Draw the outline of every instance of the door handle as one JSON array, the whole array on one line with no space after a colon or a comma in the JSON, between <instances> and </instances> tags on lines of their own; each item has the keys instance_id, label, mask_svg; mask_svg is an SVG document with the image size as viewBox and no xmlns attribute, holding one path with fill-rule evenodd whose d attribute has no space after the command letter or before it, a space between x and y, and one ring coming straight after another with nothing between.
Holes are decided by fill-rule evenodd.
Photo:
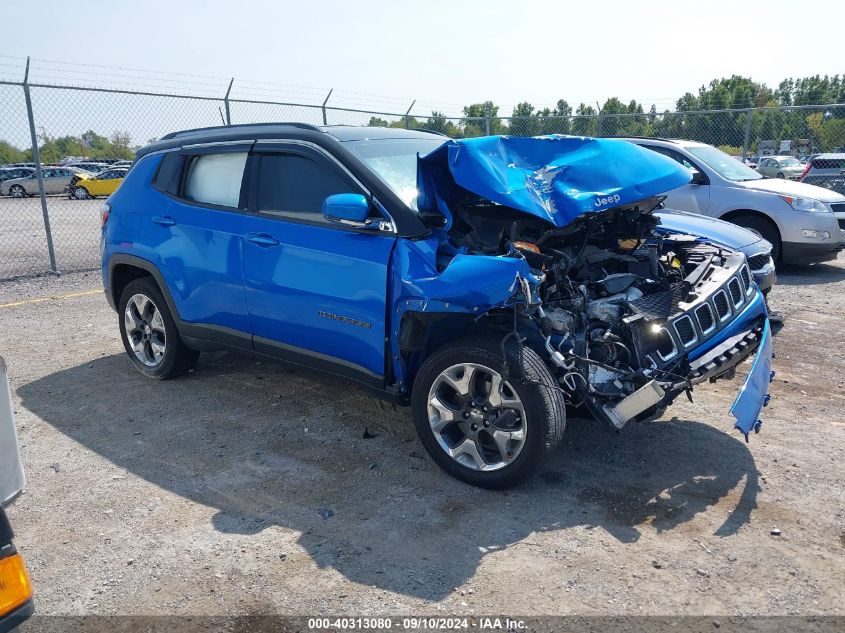
<instances>
[{"instance_id":1,"label":"door handle","mask_svg":"<svg viewBox=\"0 0 845 633\"><path fill-rule=\"evenodd\" d=\"M267 233L247 233L245 237L247 241L262 247L272 247L277 246L281 243L271 235Z\"/></svg>"},{"instance_id":2,"label":"door handle","mask_svg":"<svg viewBox=\"0 0 845 633\"><path fill-rule=\"evenodd\" d=\"M151 221L164 227L171 226L176 224L175 220L168 216L156 216L151 219Z\"/></svg>"}]
</instances>

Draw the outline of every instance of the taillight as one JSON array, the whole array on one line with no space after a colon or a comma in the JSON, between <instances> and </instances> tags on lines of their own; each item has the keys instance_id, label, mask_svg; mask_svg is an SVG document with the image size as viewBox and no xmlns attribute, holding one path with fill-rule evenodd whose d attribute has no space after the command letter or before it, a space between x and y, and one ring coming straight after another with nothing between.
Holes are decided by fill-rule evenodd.
<instances>
[{"instance_id":1,"label":"taillight","mask_svg":"<svg viewBox=\"0 0 845 633\"><path fill-rule=\"evenodd\" d=\"M803 181L803 180L809 171L811 167L812 163L812 161L808 161L805 169L801 176L799 177L799 181Z\"/></svg>"},{"instance_id":2,"label":"taillight","mask_svg":"<svg viewBox=\"0 0 845 633\"><path fill-rule=\"evenodd\" d=\"M104 227L109 217L110 211L110 204L106 202L102 204L100 211L101 211L101 227Z\"/></svg>"}]
</instances>

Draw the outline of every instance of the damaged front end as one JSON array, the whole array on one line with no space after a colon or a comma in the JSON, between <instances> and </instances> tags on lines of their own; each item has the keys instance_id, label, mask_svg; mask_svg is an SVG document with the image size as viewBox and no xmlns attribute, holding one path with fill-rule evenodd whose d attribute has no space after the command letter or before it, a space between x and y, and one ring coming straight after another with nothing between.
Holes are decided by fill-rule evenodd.
<instances>
[{"instance_id":1,"label":"damaged front end","mask_svg":"<svg viewBox=\"0 0 845 633\"><path fill-rule=\"evenodd\" d=\"M667 158L622 141L565 137L521 138L491 137L447 144L419 161L420 214L433 229L428 239L400 242L394 253L392 369L403 391L432 343L479 329L498 329L534 348L546 361L570 404L583 407L618 429L629 422L657 417L680 393L690 396L696 384L734 375L736 365L760 346L762 350L732 410L742 433L760 429L758 419L770 378L771 344L765 304L742 253L694 236L662 237L655 229L660 222L651 212L661 207L662 193L689 181L689 172Z\"/></svg>"}]
</instances>

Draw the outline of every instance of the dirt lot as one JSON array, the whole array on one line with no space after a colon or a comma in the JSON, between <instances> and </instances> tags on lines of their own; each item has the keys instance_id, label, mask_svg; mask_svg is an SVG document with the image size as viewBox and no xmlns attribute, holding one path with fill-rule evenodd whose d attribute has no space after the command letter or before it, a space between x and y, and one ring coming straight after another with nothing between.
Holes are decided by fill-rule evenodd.
<instances>
[{"instance_id":1,"label":"dirt lot","mask_svg":"<svg viewBox=\"0 0 845 633\"><path fill-rule=\"evenodd\" d=\"M772 298L787 322L775 337L777 375L761 433L746 444L731 427L728 408L741 383L736 381L698 388L694 405L680 400L661 422L628 426L619 434L591 421L569 420L564 444L537 479L506 493L479 491L446 477L424 455L404 409L395 411L348 384L225 353L203 355L195 373L169 383L146 380L128 364L118 337L116 320L99 291L98 272L0 283L0 352L10 364L29 489L9 511L37 589L37 609L43 614L234 614L257 613L308 614L487 613L554 614L841 614L845 571L845 496L842 479L845 442L845 258L834 264L783 273ZM32 303L27 299L71 295Z\"/></svg>"}]
</instances>

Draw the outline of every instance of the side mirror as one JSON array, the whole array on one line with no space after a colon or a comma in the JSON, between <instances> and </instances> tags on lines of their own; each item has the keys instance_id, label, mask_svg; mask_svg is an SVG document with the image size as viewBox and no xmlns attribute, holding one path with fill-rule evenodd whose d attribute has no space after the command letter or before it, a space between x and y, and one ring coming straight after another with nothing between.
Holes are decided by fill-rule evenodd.
<instances>
[{"instance_id":1,"label":"side mirror","mask_svg":"<svg viewBox=\"0 0 845 633\"><path fill-rule=\"evenodd\" d=\"M322 210L325 217L331 221L360 226L367 226L367 220L369 216L370 209L369 204L365 196L361 194L347 193L342 194L334 194L327 197L323 204Z\"/></svg>"},{"instance_id":2,"label":"side mirror","mask_svg":"<svg viewBox=\"0 0 845 633\"><path fill-rule=\"evenodd\" d=\"M692 169L692 175L691 184L702 185L708 184L708 179L706 175L702 172L696 169Z\"/></svg>"}]
</instances>

